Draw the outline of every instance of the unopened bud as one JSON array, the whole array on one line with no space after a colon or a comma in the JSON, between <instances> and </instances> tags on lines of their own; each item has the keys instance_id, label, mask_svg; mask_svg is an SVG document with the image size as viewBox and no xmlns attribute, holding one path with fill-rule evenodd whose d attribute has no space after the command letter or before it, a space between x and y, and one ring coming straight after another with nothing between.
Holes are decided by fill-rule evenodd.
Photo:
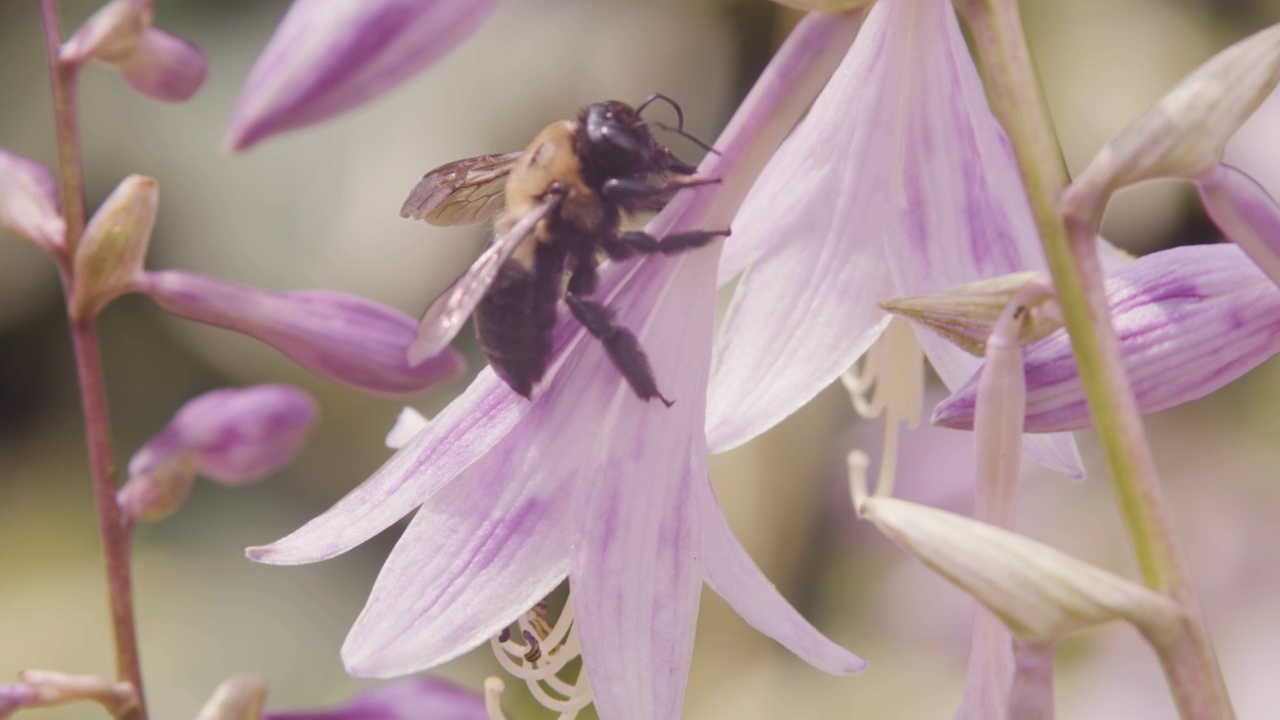
<instances>
[{"instance_id":1,"label":"unopened bud","mask_svg":"<svg viewBox=\"0 0 1280 720\"><path fill-rule=\"evenodd\" d=\"M286 385L262 385L248 388L214 390L185 403L170 423L135 454L129 465L130 478L118 493L117 501L128 516L145 520L161 519L176 510L188 492L195 474L202 474L219 483L230 485L246 484L260 480L288 462L308 437L317 419L318 411L315 401L305 391Z\"/></svg>"},{"instance_id":2,"label":"unopened bud","mask_svg":"<svg viewBox=\"0 0 1280 720\"><path fill-rule=\"evenodd\" d=\"M314 720L321 717L330 720L416 720L431 718L466 720L486 720L492 716L486 714L486 699L480 695L441 678L420 676L400 679L375 685L356 695L340 707L322 710L288 711L273 711L265 715L266 720Z\"/></svg>"},{"instance_id":3,"label":"unopened bud","mask_svg":"<svg viewBox=\"0 0 1280 720\"><path fill-rule=\"evenodd\" d=\"M261 676L253 674L243 674L228 678L218 685L213 694L200 711L196 720L260 720L268 688L266 679Z\"/></svg>"},{"instance_id":4,"label":"unopened bud","mask_svg":"<svg viewBox=\"0 0 1280 720\"><path fill-rule=\"evenodd\" d=\"M1047 273L1031 271L1001 276L959 286L934 294L889 300L880 304L882 309L929 328L970 354L982 357L986 351L986 344L1005 308L1023 288L1033 284L1053 286ZM1028 344L1047 336L1063 326L1061 308L1052 298L1046 297L1027 305L1018 340L1019 344Z\"/></svg>"},{"instance_id":5,"label":"unopened bud","mask_svg":"<svg viewBox=\"0 0 1280 720\"><path fill-rule=\"evenodd\" d=\"M77 246L74 260L72 314L78 317L94 317L112 300L130 291L141 278L146 255L155 222L158 203L158 184L154 179L138 175L132 175L124 179L99 208L87 225L83 238Z\"/></svg>"},{"instance_id":6,"label":"unopened bud","mask_svg":"<svg viewBox=\"0 0 1280 720\"><path fill-rule=\"evenodd\" d=\"M65 224L58 211L57 184L49 170L39 163L0 149L0 229L24 238L48 250L59 248L64 244Z\"/></svg>"},{"instance_id":7,"label":"unopened bud","mask_svg":"<svg viewBox=\"0 0 1280 720\"><path fill-rule=\"evenodd\" d=\"M1119 188L1145 180L1163 177L1194 178L1208 171L1220 161L1226 143L1280 81L1280 24L1258 32L1222 51L1184 79L1153 107L1106 145L1063 195L1061 205L1065 214L1093 230L1097 228L1109 198Z\"/></svg>"},{"instance_id":8,"label":"unopened bud","mask_svg":"<svg viewBox=\"0 0 1280 720\"><path fill-rule=\"evenodd\" d=\"M1052 643L1066 634L1116 619L1126 619L1149 636L1164 637L1175 631L1183 616L1177 604L1168 597L1014 533L958 515L888 497L856 497L859 515L873 522L891 540L987 606L1024 641Z\"/></svg>"},{"instance_id":9,"label":"unopened bud","mask_svg":"<svg viewBox=\"0 0 1280 720\"><path fill-rule=\"evenodd\" d=\"M457 377L465 367L462 357L451 347L415 366L406 362L407 351L416 334L416 321L399 311L355 296L327 291L274 292L252 288L182 271L148 272L140 289L168 311L195 321L239 331L275 347L300 365L329 378L372 392L399 394L419 392Z\"/></svg>"},{"instance_id":10,"label":"unopened bud","mask_svg":"<svg viewBox=\"0 0 1280 720\"><path fill-rule=\"evenodd\" d=\"M1241 247L1275 284L1280 285L1280 206L1267 190L1248 175L1228 165L1218 165L1214 169L1198 178L1196 184L1205 209L1215 224L1229 240Z\"/></svg>"},{"instance_id":11,"label":"unopened bud","mask_svg":"<svg viewBox=\"0 0 1280 720\"><path fill-rule=\"evenodd\" d=\"M207 71L207 63L201 51L193 45L152 26L153 0L112 0L92 15L61 48L60 61L69 65L79 65L93 58L115 66L135 90L154 98L167 101L183 101L195 93L204 81Z\"/></svg>"}]
</instances>

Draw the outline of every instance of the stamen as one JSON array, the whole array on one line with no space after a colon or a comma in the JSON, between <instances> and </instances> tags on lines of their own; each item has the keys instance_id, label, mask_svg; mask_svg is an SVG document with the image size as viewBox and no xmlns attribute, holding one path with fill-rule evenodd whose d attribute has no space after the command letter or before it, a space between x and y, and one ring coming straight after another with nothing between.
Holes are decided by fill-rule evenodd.
<instances>
[{"instance_id":1,"label":"stamen","mask_svg":"<svg viewBox=\"0 0 1280 720\"><path fill-rule=\"evenodd\" d=\"M581 651L573 625L574 614L572 602L569 598L554 623L550 620L547 600L541 601L516 621L517 633L508 628L490 641L500 665L512 675L525 681L531 694L545 707L560 714L558 720L573 720L582 708L591 703L593 699L584 669L579 665L575 677L571 680L561 677L569 664L580 657Z\"/></svg>"},{"instance_id":2,"label":"stamen","mask_svg":"<svg viewBox=\"0 0 1280 720\"><path fill-rule=\"evenodd\" d=\"M486 679L484 684L485 694L485 709L489 720L507 720L506 715L502 711L500 703L502 693L505 688L503 681L494 675Z\"/></svg>"}]
</instances>

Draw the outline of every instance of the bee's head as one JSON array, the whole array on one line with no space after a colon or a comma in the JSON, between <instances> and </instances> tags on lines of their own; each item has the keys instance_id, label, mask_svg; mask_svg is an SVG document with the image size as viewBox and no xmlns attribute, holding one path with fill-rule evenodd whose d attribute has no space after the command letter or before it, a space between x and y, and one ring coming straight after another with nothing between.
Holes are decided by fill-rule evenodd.
<instances>
[{"instance_id":1,"label":"bee's head","mask_svg":"<svg viewBox=\"0 0 1280 720\"><path fill-rule=\"evenodd\" d=\"M587 148L594 162L610 176L632 175L646 171L653 166L658 146L637 109L619 101L608 101L587 106L583 120L586 132Z\"/></svg>"}]
</instances>

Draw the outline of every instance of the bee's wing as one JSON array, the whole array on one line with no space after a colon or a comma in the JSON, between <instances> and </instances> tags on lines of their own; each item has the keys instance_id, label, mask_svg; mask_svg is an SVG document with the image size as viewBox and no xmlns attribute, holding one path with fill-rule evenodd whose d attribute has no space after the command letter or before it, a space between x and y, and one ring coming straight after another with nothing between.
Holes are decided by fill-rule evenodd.
<instances>
[{"instance_id":1,"label":"bee's wing","mask_svg":"<svg viewBox=\"0 0 1280 720\"><path fill-rule=\"evenodd\" d=\"M457 161L442 166L426 174L410 193L399 212L403 218L422 219L433 225L444 226L468 225L484 222L494 217L503 206L506 180L521 152L485 155Z\"/></svg>"},{"instance_id":2,"label":"bee's wing","mask_svg":"<svg viewBox=\"0 0 1280 720\"><path fill-rule=\"evenodd\" d=\"M536 208L525 215L504 232L496 233L485 250L466 272L432 303L423 316L418 326L417 336L408 349L409 364L416 364L443 351L456 336L494 282L501 268L511 257L520 244L530 237L538 223L557 207L563 197L563 192L548 192Z\"/></svg>"}]
</instances>

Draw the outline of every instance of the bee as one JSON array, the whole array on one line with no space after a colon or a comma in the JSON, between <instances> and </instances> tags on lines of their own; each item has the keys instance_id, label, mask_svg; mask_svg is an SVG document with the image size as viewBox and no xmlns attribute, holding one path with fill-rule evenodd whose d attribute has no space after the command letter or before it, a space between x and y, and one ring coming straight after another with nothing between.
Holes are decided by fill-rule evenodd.
<instances>
[{"instance_id":1,"label":"bee","mask_svg":"<svg viewBox=\"0 0 1280 720\"><path fill-rule=\"evenodd\" d=\"M651 123L683 135L714 153L713 149L683 130L683 114L677 102L656 93L635 108L617 100L582 107L574 118L555 122L543 129L523 151L479 156L446 164L426 174L410 193L401 210L401 216L443 226L469 225L497 218L489 244L468 270L428 307L408 356L414 364L443 350L473 315L480 347L497 375L514 391L527 399L547 371L558 302L562 299L575 318L601 345L640 400L659 399L669 407L673 403L660 393L646 354L634 334L614 322L615 311L590 297L597 287L597 267L601 254L618 261L645 254L671 255L701 247L729 234L728 230L681 232L659 239L643 232L619 230L624 215L661 209L679 189L719 181L695 176L696 169L655 139L640 112L657 99L669 103L677 114L677 128Z\"/></svg>"}]
</instances>

